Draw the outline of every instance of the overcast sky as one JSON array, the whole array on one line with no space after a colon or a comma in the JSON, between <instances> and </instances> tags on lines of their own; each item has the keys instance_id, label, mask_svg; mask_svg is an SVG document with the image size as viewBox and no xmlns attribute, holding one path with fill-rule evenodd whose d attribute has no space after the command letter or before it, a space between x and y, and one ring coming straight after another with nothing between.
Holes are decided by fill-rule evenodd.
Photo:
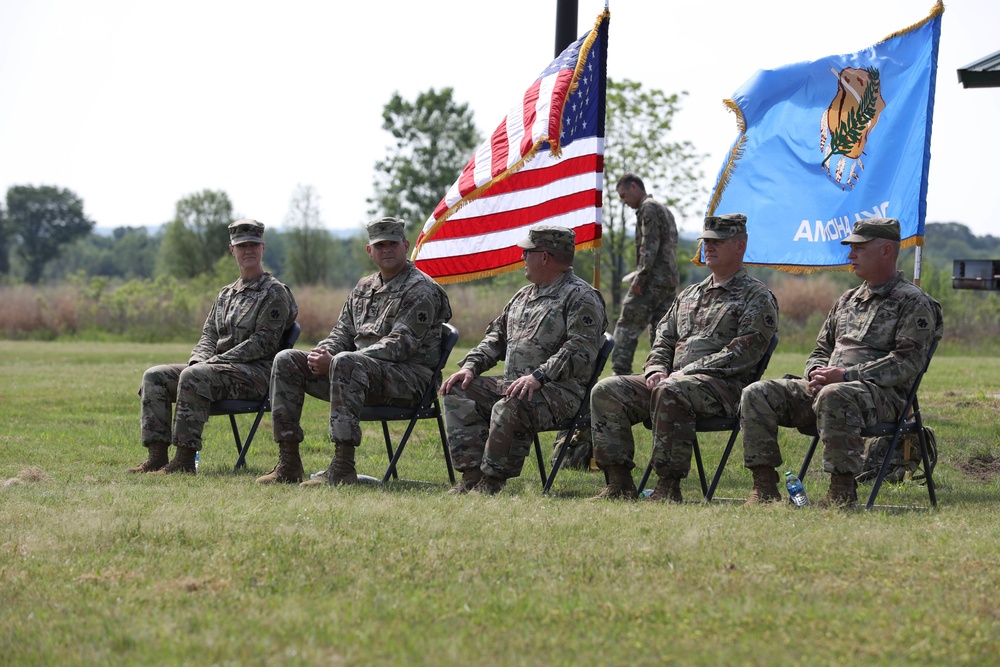
<instances>
[{"instance_id":1,"label":"overcast sky","mask_svg":"<svg viewBox=\"0 0 1000 667\"><path fill-rule=\"evenodd\" d=\"M374 163L384 156L392 138L381 130L381 110L395 90L409 100L428 88L454 87L456 100L469 103L481 132L489 134L554 55L555 0L382 0L352 3L320 0L175 0L155 3L137 0L0 0L0 188L26 184L68 187L84 200L86 214L101 227L155 226L172 219L177 200L206 188L227 192L238 214L281 226L297 184L312 185L319 195L323 223L329 228L358 228L366 219ZM933 0L871 0L856 6L804 0L735 1L611 0L608 75L670 92L688 91L672 135L706 154L704 187L710 191L724 156L737 134L735 118L721 103L759 69L860 50L927 16ZM957 221L982 234L1000 235L1000 189L995 167L1000 150L1000 89L962 89L955 70L1000 49L1000 1L954 0L947 4L942 26L928 198L927 221ZM589 29L604 6L603 0L579 0L579 35ZM687 232L700 228L699 218L679 221Z\"/></svg>"}]
</instances>

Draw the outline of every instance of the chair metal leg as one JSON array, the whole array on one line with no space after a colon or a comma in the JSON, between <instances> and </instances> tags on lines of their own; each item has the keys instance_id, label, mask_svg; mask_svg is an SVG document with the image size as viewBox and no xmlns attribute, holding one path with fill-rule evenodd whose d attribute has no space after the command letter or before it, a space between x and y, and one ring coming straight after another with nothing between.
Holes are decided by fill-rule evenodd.
<instances>
[{"instance_id":1,"label":"chair metal leg","mask_svg":"<svg viewBox=\"0 0 1000 667\"><path fill-rule=\"evenodd\" d=\"M813 439L800 469L798 476L800 480L804 480L805 476L814 454L819 441L819 437L817 434Z\"/></svg>"},{"instance_id":2,"label":"chair metal leg","mask_svg":"<svg viewBox=\"0 0 1000 667\"><path fill-rule=\"evenodd\" d=\"M651 475L653 468L653 461L651 457L638 486L638 493L642 493Z\"/></svg>"},{"instance_id":3,"label":"chair metal leg","mask_svg":"<svg viewBox=\"0 0 1000 667\"><path fill-rule=\"evenodd\" d=\"M541 478L541 483L544 489L547 479L545 468L544 460L539 439L537 433L533 434L535 450L539 473Z\"/></svg>"},{"instance_id":4,"label":"chair metal leg","mask_svg":"<svg viewBox=\"0 0 1000 667\"><path fill-rule=\"evenodd\" d=\"M703 497L706 497L708 493L708 489L700 448L696 440L693 447L696 463L703 495Z\"/></svg>"},{"instance_id":5,"label":"chair metal leg","mask_svg":"<svg viewBox=\"0 0 1000 667\"><path fill-rule=\"evenodd\" d=\"M397 448L395 454L391 457L389 467L383 477L383 483L387 482L390 474L396 479L398 479L396 468L397 463L413 431L418 420L418 417L414 416L409 422Z\"/></svg>"},{"instance_id":6,"label":"chair metal leg","mask_svg":"<svg viewBox=\"0 0 1000 667\"><path fill-rule=\"evenodd\" d=\"M265 410L261 409L257 414L242 447L238 448L239 454L237 462L234 469L234 472L246 467L245 459L254 437L262 420ZM231 419L235 420L231 414ZM235 425L234 430L235 433Z\"/></svg>"},{"instance_id":7,"label":"chair metal leg","mask_svg":"<svg viewBox=\"0 0 1000 667\"><path fill-rule=\"evenodd\" d=\"M552 468L547 479L543 483L543 494L547 494L550 490L559 469L571 442L576 430L576 426L574 422L570 427L567 432L566 436L559 447L555 461L553 463Z\"/></svg>"},{"instance_id":8,"label":"chair metal leg","mask_svg":"<svg viewBox=\"0 0 1000 667\"><path fill-rule=\"evenodd\" d=\"M729 440L717 468L712 481L705 496L706 502L710 502L714 496L716 490L735 443L735 441L739 433L738 425L731 433Z\"/></svg>"},{"instance_id":9,"label":"chair metal leg","mask_svg":"<svg viewBox=\"0 0 1000 667\"><path fill-rule=\"evenodd\" d=\"M875 499L877 496L894 454L902 432L897 428L884 457L873 485L872 490L866 505L866 509L870 510L873 506Z\"/></svg>"},{"instance_id":10,"label":"chair metal leg","mask_svg":"<svg viewBox=\"0 0 1000 667\"><path fill-rule=\"evenodd\" d=\"M399 479L395 469L394 463L398 458L398 452L394 452L392 445L390 432L387 421L382 421L381 424L388 457L390 461L390 465L383 477L382 482L384 483L388 480L390 475L395 479Z\"/></svg>"},{"instance_id":11,"label":"chair metal leg","mask_svg":"<svg viewBox=\"0 0 1000 667\"><path fill-rule=\"evenodd\" d=\"M456 482L453 464L450 453L444 422L442 417L442 413L439 406L437 420L439 431L440 439L448 472L450 482L453 486Z\"/></svg>"},{"instance_id":12,"label":"chair metal leg","mask_svg":"<svg viewBox=\"0 0 1000 667\"><path fill-rule=\"evenodd\" d=\"M234 437L236 448L238 455L242 448L242 442L239 433L238 425L234 414L228 414L230 421L232 430Z\"/></svg>"},{"instance_id":13,"label":"chair metal leg","mask_svg":"<svg viewBox=\"0 0 1000 667\"><path fill-rule=\"evenodd\" d=\"M918 429L918 438L921 446L922 458L929 497L932 507L937 507L935 484L933 478L932 464L930 460L929 447L919 414L916 421Z\"/></svg>"}]
</instances>

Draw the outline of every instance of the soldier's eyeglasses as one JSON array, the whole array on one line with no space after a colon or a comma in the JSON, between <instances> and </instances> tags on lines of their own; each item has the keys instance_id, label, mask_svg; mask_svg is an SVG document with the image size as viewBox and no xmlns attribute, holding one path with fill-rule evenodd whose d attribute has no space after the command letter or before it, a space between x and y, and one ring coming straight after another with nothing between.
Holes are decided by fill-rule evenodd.
<instances>
[{"instance_id":1,"label":"soldier's eyeglasses","mask_svg":"<svg viewBox=\"0 0 1000 667\"><path fill-rule=\"evenodd\" d=\"M522 260L526 260L528 255L532 253L546 253L546 250L534 249L533 250L525 249L522 253Z\"/></svg>"}]
</instances>

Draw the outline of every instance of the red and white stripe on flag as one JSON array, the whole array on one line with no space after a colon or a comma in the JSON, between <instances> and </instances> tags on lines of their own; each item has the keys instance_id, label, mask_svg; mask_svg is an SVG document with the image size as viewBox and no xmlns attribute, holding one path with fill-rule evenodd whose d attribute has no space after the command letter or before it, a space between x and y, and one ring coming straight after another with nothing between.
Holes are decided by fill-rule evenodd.
<instances>
[{"instance_id":1,"label":"red and white stripe on flag","mask_svg":"<svg viewBox=\"0 0 1000 667\"><path fill-rule=\"evenodd\" d=\"M529 228L539 225L559 225L575 229L577 248L600 245L603 182L605 66L608 12L599 15L595 28L569 47L548 66L478 150L426 222L412 254L416 266L441 283L460 282L515 270L523 264L517 242L526 236Z\"/></svg>"}]
</instances>

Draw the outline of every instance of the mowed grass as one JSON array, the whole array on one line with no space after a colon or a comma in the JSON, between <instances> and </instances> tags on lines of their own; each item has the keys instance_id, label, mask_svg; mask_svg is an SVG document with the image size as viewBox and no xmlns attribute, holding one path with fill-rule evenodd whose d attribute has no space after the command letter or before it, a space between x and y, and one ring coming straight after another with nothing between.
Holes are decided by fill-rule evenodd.
<instances>
[{"instance_id":1,"label":"mowed grass","mask_svg":"<svg viewBox=\"0 0 1000 667\"><path fill-rule=\"evenodd\" d=\"M146 366L186 358L191 346L0 342L0 660L6 665L275 664L577 665L996 664L1000 653L1000 488L996 472L1000 455L1000 359L938 355L921 391L924 418L936 431L941 456L936 475L939 509L926 510L927 491L915 482L884 489L875 512L798 510L783 504L747 511L738 506L752 486L738 444L713 505L702 504L695 474L683 482L684 505L586 501L603 486L602 475L563 470L550 496L542 496L533 456L504 492L495 498L451 497L435 425L422 423L400 463L401 481L380 487L325 488L259 487L252 480L272 467L277 453L266 418L249 456L249 470L234 474L235 450L226 418L209 421L198 476L131 476L123 471L145 458L139 443L137 387ZM310 398L306 404L303 454L307 472L323 469L332 453L326 437L327 404ZM377 424L368 424L358 472L380 477L388 461ZM782 432L786 469L798 469L807 444L804 435ZM800 372L805 356L778 350L766 377ZM823 496L828 483L818 457L804 483L813 500ZM717 462L725 436L704 434L701 444L710 469ZM648 461L650 433L637 426L638 460Z\"/></svg>"}]
</instances>

